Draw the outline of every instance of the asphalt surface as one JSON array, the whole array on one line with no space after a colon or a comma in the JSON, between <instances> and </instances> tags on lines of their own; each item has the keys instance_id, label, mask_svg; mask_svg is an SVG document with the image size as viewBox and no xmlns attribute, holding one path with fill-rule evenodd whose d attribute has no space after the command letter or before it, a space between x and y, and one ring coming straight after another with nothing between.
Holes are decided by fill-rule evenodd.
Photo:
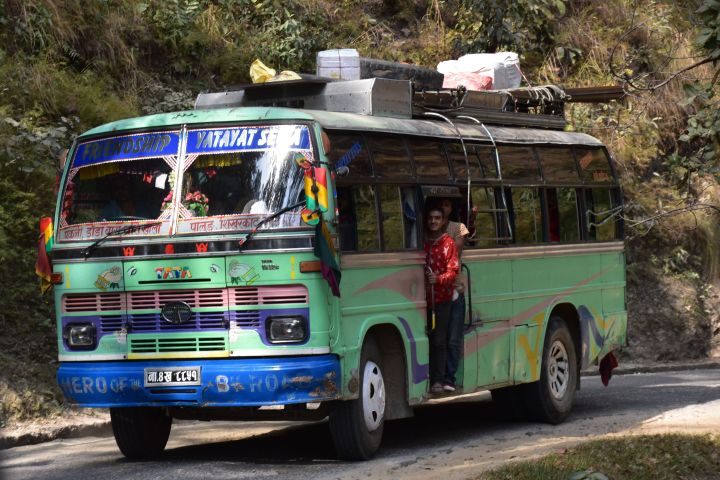
<instances>
[{"instance_id":1,"label":"asphalt surface","mask_svg":"<svg viewBox=\"0 0 720 480\"><path fill-rule=\"evenodd\" d=\"M72 415L66 418L40 422L30 421L15 425L13 427L0 430L0 450L26 445L31 445L61 439L81 438L88 436L112 436L112 430L107 413L103 410L89 410L84 410L92 415ZM716 368L720 368L720 358L671 362L624 363L614 370L614 375L622 375L636 373L649 373ZM600 375L596 366L582 372L583 377L590 377Z\"/></svg>"},{"instance_id":2,"label":"asphalt surface","mask_svg":"<svg viewBox=\"0 0 720 480\"><path fill-rule=\"evenodd\" d=\"M557 426L511 421L501 416L487 393L466 396L417 408L415 418L387 423L382 448L373 461L356 463L336 461L325 422L303 424L295 423L176 422L166 452L157 461L129 462L119 452L111 435L86 436L0 450L0 478L11 480L38 479L64 479L72 477L114 479L213 478L285 478L301 480L359 479L368 477L430 479L442 474L444 480L471 478L481 471L515 459L541 455L604 435L681 431L697 433L720 430L720 361L677 365L628 366L618 371L608 387L603 387L598 376L585 376L573 412L566 422Z\"/></svg>"}]
</instances>

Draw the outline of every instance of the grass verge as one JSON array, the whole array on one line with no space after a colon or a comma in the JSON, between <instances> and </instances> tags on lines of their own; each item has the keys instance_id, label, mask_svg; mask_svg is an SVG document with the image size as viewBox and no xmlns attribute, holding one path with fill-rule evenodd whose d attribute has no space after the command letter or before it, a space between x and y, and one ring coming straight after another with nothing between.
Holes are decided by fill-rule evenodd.
<instances>
[{"instance_id":1,"label":"grass verge","mask_svg":"<svg viewBox=\"0 0 720 480\"><path fill-rule=\"evenodd\" d=\"M543 457L537 460L517 462L483 474L476 479L484 480L553 480L599 480L603 478L614 480L656 480L701 479L705 480L720 479L720 435L663 434L635 436L614 437L588 442L577 447Z\"/></svg>"}]
</instances>

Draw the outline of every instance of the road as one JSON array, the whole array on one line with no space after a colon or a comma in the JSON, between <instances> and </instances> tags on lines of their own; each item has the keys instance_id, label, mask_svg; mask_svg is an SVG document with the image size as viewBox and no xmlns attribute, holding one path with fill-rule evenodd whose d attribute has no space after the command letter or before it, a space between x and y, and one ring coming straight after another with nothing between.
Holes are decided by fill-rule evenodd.
<instances>
[{"instance_id":1,"label":"road","mask_svg":"<svg viewBox=\"0 0 720 480\"><path fill-rule=\"evenodd\" d=\"M482 471L511 460L543 455L602 435L627 433L690 432L720 432L720 369L700 370L614 376L609 387L603 387L598 377L584 377L573 413L564 424L557 426L512 421L502 418L486 392L417 408L415 418L387 423L383 446L374 461L346 464L335 459L326 423L288 423L176 422L164 455L156 461L132 462L123 458L111 437L91 437L62 440L0 451L0 478L9 480L82 478L110 480L121 479L261 479L281 478L307 480L384 478L427 479L442 477L447 480L472 478Z\"/></svg>"}]
</instances>

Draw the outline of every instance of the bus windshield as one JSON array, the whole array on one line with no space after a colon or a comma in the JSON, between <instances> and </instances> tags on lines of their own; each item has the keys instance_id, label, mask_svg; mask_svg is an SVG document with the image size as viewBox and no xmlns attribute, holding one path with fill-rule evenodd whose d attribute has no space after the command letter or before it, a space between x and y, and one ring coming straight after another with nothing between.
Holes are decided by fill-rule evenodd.
<instances>
[{"instance_id":1,"label":"bus windshield","mask_svg":"<svg viewBox=\"0 0 720 480\"><path fill-rule=\"evenodd\" d=\"M304 198L304 166L314 162L308 127L297 125L273 125L253 127L232 127L189 131L184 141L179 132L128 135L81 143L77 149L67 176L61 212L59 235L60 240L88 240L100 238L127 224L148 224L148 228L138 228L130 236L140 236L248 231L263 217L299 202ZM266 229L303 227L299 207L264 225Z\"/></svg>"}]
</instances>

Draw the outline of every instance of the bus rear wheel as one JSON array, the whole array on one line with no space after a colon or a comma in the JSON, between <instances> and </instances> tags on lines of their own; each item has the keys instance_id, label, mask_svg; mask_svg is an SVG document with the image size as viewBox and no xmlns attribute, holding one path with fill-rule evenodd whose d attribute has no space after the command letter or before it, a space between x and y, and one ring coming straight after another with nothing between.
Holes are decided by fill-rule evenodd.
<instances>
[{"instance_id":1,"label":"bus rear wheel","mask_svg":"<svg viewBox=\"0 0 720 480\"><path fill-rule=\"evenodd\" d=\"M346 460L366 460L371 458L379 448L383 434L385 415L386 391L382 368L382 358L377 343L370 337L363 346L360 365L360 387L359 398L352 400L338 402L330 415L330 428L334 444L339 458Z\"/></svg>"},{"instance_id":2,"label":"bus rear wheel","mask_svg":"<svg viewBox=\"0 0 720 480\"><path fill-rule=\"evenodd\" d=\"M551 316L545 338L539 382L523 385L524 401L527 413L534 420L554 424L558 424L565 420L572 408L578 379L578 366L575 345L566 323L561 317Z\"/></svg>"},{"instance_id":3,"label":"bus rear wheel","mask_svg":"<svg viewBox=\"0 0 720 480\"><path fill-rule=\"evenodd\" d=\"M156 457L162 453L166 445L172 425L172 418L159 408L110 408L112 429L117 445L124 456L130 459L140 459Z\"/></svg>"}]
</instances>

